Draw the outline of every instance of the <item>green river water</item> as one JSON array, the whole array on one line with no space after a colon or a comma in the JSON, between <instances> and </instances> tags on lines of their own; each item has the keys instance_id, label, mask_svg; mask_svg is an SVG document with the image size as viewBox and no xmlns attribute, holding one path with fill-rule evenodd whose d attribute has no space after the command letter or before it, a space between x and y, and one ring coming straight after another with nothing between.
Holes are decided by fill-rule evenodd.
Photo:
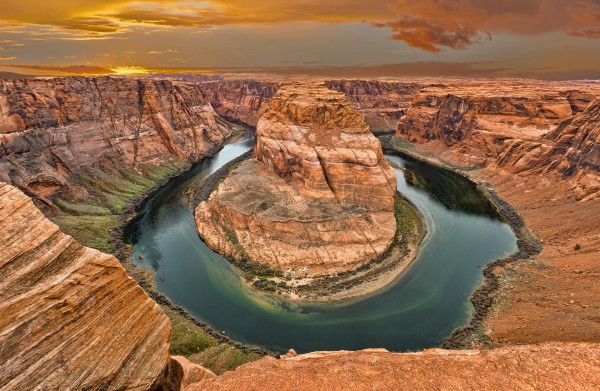
<instances>
[{"instance_id":1,"label":"green river water","mask_svg":"<svg viewBox=\"0 0 600 391\"><path fill-rule=\"evenodd\" d=\"M300 304L287 301L275 295L258 292L244 284L237 270L199 238L194 225L193 214L184 193L192 183L212 173L224 164L252 148L252 143L247 140L227 145L213 157L197 165L188 172L172 180L152 194L140 208L138 215L127 228L126 237L133 245L132 256L136 263L154 271L158 290L199 319L237 341L280 351L295 348L298 352L383 347L397 352L439 346L455 328L467 323L472 311L469 296L482 280L482 269L489 261L509 255L517 250L516 238L507 224L500 221L489 201L476 191L474 184L457 175L422 162L391 156L386 157L404 167L407 175L397 168L398 189L418 207L426 219L428 234L421 246L419 257L401 277L380 291L355 300L328 304Z\"/></svg>"}]
</instances>

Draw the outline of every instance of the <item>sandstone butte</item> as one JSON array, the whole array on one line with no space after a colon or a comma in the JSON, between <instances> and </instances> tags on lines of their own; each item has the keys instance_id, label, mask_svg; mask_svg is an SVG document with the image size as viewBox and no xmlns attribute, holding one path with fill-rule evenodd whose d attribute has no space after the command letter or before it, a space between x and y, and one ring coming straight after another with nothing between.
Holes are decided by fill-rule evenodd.
<instances>
[{"instance_id":1,"label":"sandstone butte","mask_svg":"<svg viewBox=\"0 0 600 391\"><path fill-rule=\"evenodd\" d=\"M295 84L281 88L271 100L269 108L258 122L253 159L244 162L231 173L206 202L202 202L196 209L196 224L202 238L216 251L239 260L244 257L282 271L294 271L295 275L310 277L335 274L357 268L382 255L391 244L395 234L394 199L396 188L395 172L384 159L380 143L373 135L360 114L342 93L332 91L321 85Z\"/></svg>"}]
</instances>

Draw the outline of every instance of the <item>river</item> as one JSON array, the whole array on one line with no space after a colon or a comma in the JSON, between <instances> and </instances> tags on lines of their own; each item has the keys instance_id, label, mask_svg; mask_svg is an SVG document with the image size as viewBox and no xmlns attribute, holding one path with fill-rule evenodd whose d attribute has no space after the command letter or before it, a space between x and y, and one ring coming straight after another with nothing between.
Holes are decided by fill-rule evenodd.
<instances>
[{"instance_id":1,"label":"river","mask_svg":"<svg viewBox=\"0 0 600 391\"><path fill-rule=\"evenodd\" d=\"M482 270L489 261L506 256L517 251L516 238L509 226L499 219L488 200L479 194L472 183L457 175L422 162L386 155L390 159L407 170L406 178L401 169L396 169L399 190L417 206L426 219L428 234L421 247L419 256L402 276L382 290L368 296L340 303L302 304L287 301L275 295L259 292L247 286L236 269L220 255L214 252L199 238L194 225L193 213L184 194L191 184L214 172L224 164L252 148L250 139L227 145L213 157L202 162L153 193L142 205L137 216L127 228L126 237L133 245L131 254L137 264L154 271L158 290L193 315L231 338L244 343L279 351L293 348L300 353L318 350L351 350L380 347L395 351L409 351L439 346L455 328L467 323L473 310L468 297L483 280Z\"/></svg>"}]
</instances>

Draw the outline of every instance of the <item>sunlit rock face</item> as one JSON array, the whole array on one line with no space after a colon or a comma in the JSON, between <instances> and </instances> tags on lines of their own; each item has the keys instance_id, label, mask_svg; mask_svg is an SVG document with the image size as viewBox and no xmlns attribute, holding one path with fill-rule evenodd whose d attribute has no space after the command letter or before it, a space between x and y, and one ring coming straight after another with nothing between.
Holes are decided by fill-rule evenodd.
<instances>
[{"instance_id":1,"label":"sunlit rock face","mask_svg":"<svg viewBox=\"0 0 600 391\"><path fill-rule=\"evenodd\" d=\"M46 201L59 190L75 193L81 192L71 177L88 167L100 167L136 169L144 164L157 166L176 161L194 162L221 145L232 129L215 111L203 91L198 85L161 80L106 77L89 78L71 77L66 78L32 79L7 81L0 79L0 180L13 184L40 200Z\"/></svg>"},{"instance_id":2,"label":"sunlit rock face","mask_svg":"<svg viewBox=\"0 0 600 391\"><path fill-rule=\"evenodd\" d=\"M396 187L394 170L384 160L379 141L374 136L358 111L349 104L346 96L321 87L312 87L301 85L283 89L272 99L269 109L258 123L254 153L254 157L280 177L293 179L300 184L300 190L305 197L322 200L337 200L341 203L359 205L372 208L391 208Z\"/></svg>"},{"instance_id":3,"label":"sunlit rock face","mask_svg":"<svg viewBox=\"0 0 600 391\"><path fill-rule=\"evenodd\" d=\"M330 80L325 82L326 87L344 93L364 117L365 121L373 132L392 132L396 130L400 119L411 105L412 99L419 90L430 84L423 80L408 80L404 81L392 80L375 80L344 79L340 80Z\"/></svg>"},{"instance_id":4,"label":"sunlit rock face","mask_svg":"<svg viewBox=\"0 0 600 391\"><path fill-rule=\"evenodd\" d=\"M169 351L171 328L169 320L162 311L128 275L117 259L111 256L80 245L71 237L64 234L36 208L30 198L14 187L0 182L0 349L0 389L5 390L93 390L147 390L164 381L170 361Z\"/></svg>"},{"instance_id":5,"label":"sunlit rock face","mask_svg":"<svg viewBox=\"0 0 600 391\"><path fill-rule=\"evenodd\" d=\"M558 170L566 176L574 178L575 186L574 190L578 199L593 198L600 198L600 98L592 102L585 110L564 121L555 131L547 135L547 139L553 142L552 148L537 160L539 166Z\"/></svg>"},{"instance_id":6,"label":"sunlit rock face","mask_svg":"<svg viewBox=\"0 0 600 391\"><path fill-rule=\"evenodd\" d=\"M271 100L270 106L258 123L253 159L245 162L235 169L206 202L201 203L196 211L196 223L201 236L213 249L236 259L248 258L284 271L291 270L303 275L312 276L334 274L359 267L384 253L390 245L395 234L394 199L396 188L395 173L384 159L379 141L373 136L362 117L342 93L331 91L320 85L299 84L282 88Z\"/></svg>"},{"instance_id":7,"label":"sunlit rock face","mask_svg":"<svg viewBox=\"0 0 600 391\"><path fill-rule=\"evenodd\" d=\"M422 88L433 83L422 80L399 80L341 79L324 81L325 86L330 89L344 93L363 116L365 121L373 132L392 132L396 130L399 121L409 107L415 94ZM199 84L209 98L212 105L219 115L254 126L269 107L270 100L284 83L281 79L267 79L263 78L255 80L223 80L201 81Z\"/></svg>"}]
</instances>

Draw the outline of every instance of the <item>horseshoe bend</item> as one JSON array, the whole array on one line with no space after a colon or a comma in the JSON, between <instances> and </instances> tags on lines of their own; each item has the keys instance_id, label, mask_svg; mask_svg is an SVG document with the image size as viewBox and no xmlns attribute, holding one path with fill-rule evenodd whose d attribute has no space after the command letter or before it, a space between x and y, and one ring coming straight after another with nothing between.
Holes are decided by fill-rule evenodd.
<instances>
[{"instance_id":1,"label":"horseshoe bend","mask_svg":"<svg viewBox=\"0 0 600 391\"><path fill-rule=\"evenodd\" d=\"M60 1L0 5L0 137L0 390L439 390L600 390L600 88L597 1L496 6L488 2L323 2L114 1L104 5Z\"/></svg>"},{"instance_id":2,"label":"horseshoe bend","mask_svg":"<svg viewBox=\"0 0 600 391\"><path fill-rule=\"evenodd\" d=\"M309 288L321 277L332 277L361 268L369 268L373 261L384 262L386 258L414 258L424 229L418 211L400 195L396 196L396 174L384 158L379 141L373 135L357 110L342 93L333 91L319 85L300 84L282 87L272 98L269 107L258 122L253 157L235 167L209 198L198 206L194 214L198 231L209 246L243 264L246 272L260 274L265 265L275 278L268 279L252 278L256 286L272 283L291 296L298 297L296 285L287 286L291 276L302 291L311 291L310 297L322 299L335 292ZM399 208L408 208L412 221L403 221L404 231L396 229L395 203L403 204ZM395 259L396 275L410 263L403 259ZM336 294L348 298L351 292ZM393 244L400 248L388 251ZM360 293L366 293L364 286Z\"/></svg>"}]
</instances>

